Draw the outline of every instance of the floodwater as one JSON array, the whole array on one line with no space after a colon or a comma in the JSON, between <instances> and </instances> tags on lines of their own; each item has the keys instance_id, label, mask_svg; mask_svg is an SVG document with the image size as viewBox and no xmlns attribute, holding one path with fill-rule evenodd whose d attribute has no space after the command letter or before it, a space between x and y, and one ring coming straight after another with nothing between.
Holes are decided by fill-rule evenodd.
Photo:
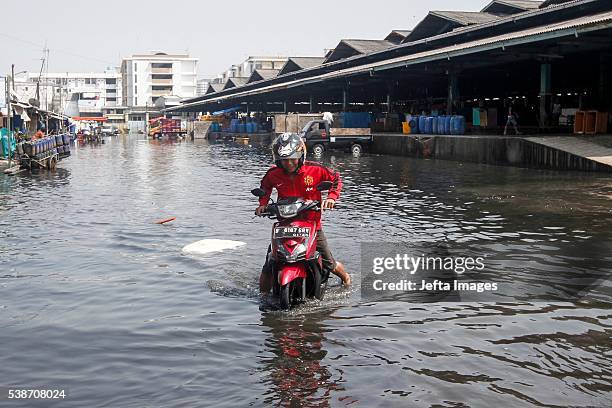
<instances>
[{"instance_id":1,"label":"floodwater","mask_svg":"<svg viewBox=\"0 0 612 408\"><path fill-rule=\"evenodd\" d=\"M107 139L104 145L79 147L53 171L0 178L0 387L68 389L64 401L42 401L40 406L77 407L322 406L447 407L612 406L611 323L612 287L607 279L612 263L612 177L592 174L554 172L380 156L328 155L322 159L342 173L346 187L336 210L325 215L326 232L336 258L343 260L356 279L352 290L341 290L335 277L325 301L308 303L284 314L259 297L256 288L272 222L251 216L257 202L250 194L270 163L267 149L226 144L150 142L133 135ZM453 302L419 304L396 297L387 300L360 297L360 243L373 241L447 243L504 260L488 272L528 284L545 284L559 274L596 274L603 279L577 299L532 300L529 296L501 303ZM247 242L247 246L209 256L182 255L181 247L207 237ZM33 401L13 402L9 406L38 406ZM163 226L154 222L172 217L177 219Z\"/></svg>"}]
</instances>

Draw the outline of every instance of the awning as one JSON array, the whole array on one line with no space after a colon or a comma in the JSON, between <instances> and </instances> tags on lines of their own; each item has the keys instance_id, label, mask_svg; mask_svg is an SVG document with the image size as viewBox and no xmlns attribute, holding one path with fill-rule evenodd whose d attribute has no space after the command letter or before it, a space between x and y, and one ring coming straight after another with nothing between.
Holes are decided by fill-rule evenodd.
<instances>
[{"instance_id":1,"label":"awning","mask_svg":"<svg viewBox=\"0 0 612 408\"><path fill-rule=\"evenodd\" d=\"M239 105L237 106L219 111L214 112L213 111L212 116L217 116L225 114L234 112L241 109L241 106Z\"/></svg>"},{"instance_id":2,"label":"awning","mask_svg":"<svg viewBox=\"0 0 612 408\"><path fill-rule=\"evenodd\" d=\"M82 117L76 116L71 118L75 121L87 121L106 122L107 120L107 118L103 117Z\"/></svg>"}]
</instances>

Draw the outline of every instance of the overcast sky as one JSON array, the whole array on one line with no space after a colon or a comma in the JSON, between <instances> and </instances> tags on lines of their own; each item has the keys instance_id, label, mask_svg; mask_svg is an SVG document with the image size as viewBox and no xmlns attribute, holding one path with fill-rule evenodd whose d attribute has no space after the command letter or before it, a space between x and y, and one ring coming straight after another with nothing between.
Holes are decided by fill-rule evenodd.
<instances>
[{"instance_id":1,"label":"overcast sky","mask_svg":"<svg viewBox=\"0 0 612 408\"><path fill-rule=\"evenodd\" d=\"M44 43L50 49L49 72L101 72L108 66L119 66L121 58L132 54L159 51L170 53L187 53L199 59L199 77L213 77L250 55L321 56L325 48L333 48L342 38L382 39L393 29L411 29L431 10L454 10L477 11L488 4L490 0L399 0L395 1L333 0L312 0L305 2L274 0L215 2L194 1L128 0L83 1L71 0L50 1L34 0L23 2L5 0L0 7L0 75L10 71L11 64L15 63L15 72L24 70L39 71Z\"/></svg>"}]
</instances>

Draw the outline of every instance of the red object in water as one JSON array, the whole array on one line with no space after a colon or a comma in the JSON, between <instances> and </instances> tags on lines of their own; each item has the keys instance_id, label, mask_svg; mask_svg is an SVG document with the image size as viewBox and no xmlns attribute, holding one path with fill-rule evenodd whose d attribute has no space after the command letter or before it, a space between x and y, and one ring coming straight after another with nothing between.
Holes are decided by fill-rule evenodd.
<instances>
[{"instance_id":1,"label":"red object in water","mask_svg":"<svg viewBox=\"0 0 612 408\"><path fill-rule=\"evenodd\" d=\"M156 222L156 224L163 224L169 222L170 222L176 219L176 217L172 217L167 219L161 220Z\"/></svg>"}]
</instances>

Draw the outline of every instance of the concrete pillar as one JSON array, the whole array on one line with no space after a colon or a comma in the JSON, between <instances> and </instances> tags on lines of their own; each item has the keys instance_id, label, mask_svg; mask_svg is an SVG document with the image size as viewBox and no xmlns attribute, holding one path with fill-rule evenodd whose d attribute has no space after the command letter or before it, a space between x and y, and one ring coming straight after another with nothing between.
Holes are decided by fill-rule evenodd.
<instances>
[{"instance_id":1,"label":"concrete pillar","mask_svg":"<svg viewBox=\"0 0 612 408\"><path fill-rule=\"evenodd\" d=\"M285 99L285 101L283 101L283 111L286 115L288 112L288 103Z\"/></svg>"},{"instance_id":2,"label":"concrete pillar","mask_svg":"<svg viewBox=\"0 0 612 408\"><path fill-rule=\"evenodd\" d=\"M392 111L393 105L392 95L391 92L388 92L386 97L386 101L387 111L389 113Z\"/></svg>"},{"instance_id":3,"label":"concrete pillar","mask_svg":"<svg viewBox=\"0 0 612 408\"><path fill-rule=\"evenodd\" d=\"M449 74L448 88L447 111L447 115L451 115L455 113L457 106L457 102L459 95L458 76L456 72L451 71Z\"/></svg>"},{"instance_id":4,"label":"concrete pillar","mask_svg":"<svg viewBox=\"0 0 612 408\"><path fill-rule=\"evenodd\" d=\"M312 95L310 95L309 102L309 111L310 113L314 113L315 111L315 105L314 96Z\"/></svg>"},{"instance_id":5,"label":"concrete pillar","mask_svg":"<svg viewBox=\"0 0 612 408\"><path fill-rule=\"evenodd\" d=\"M550 122L551 114L551 98L552 94L551 89L551 64L548 62L543 62L540 67L540 104L539 102L540 107L539 111L540 115L539 123L540 127L544 127L549 126Z\"/></svg>"},{"instance_id":6,"label":"concrete pillar","mask_svg":"<svg viewBox=\"0 0 612 408\"><path fill-rule=\"evenodd\" d=\"M342 97L342 110L344 111L348 111L348 100L349 96L348 94L348 90L345 86L345 88L343 88Z\"/></svg>"}]
</instances>

